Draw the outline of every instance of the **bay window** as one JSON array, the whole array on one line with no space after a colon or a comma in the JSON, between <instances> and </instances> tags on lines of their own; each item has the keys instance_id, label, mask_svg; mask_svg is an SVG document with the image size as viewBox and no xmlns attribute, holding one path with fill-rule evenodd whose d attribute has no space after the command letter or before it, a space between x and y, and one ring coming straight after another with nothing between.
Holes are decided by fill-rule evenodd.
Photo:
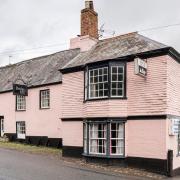
<instances>
[{"instance_id":1,"label":"bay window","mask_svg":"<svg viewBox=\"0 0 180 180\"><path fill-rule=\"evenodd\" d=\"M119 63L115 62L117 63L109 63L103 66L99 67L88 67L85 74L85 99L88 100L94 99L113 98L123 98L126 96L125 91L125 64L123 63Z\"/></svg>"},{"instance_id":2,"label":"bay window","mask_svg":"<svg viewBox=\"0 0 180 180\"><path fill-rule=\"evenodd\" d=\"M124 122L109 121L97 122L88 121L84 123L84 155L105 156L120 156L120 157L124 156Z\"/></svg>"}]
</instances>

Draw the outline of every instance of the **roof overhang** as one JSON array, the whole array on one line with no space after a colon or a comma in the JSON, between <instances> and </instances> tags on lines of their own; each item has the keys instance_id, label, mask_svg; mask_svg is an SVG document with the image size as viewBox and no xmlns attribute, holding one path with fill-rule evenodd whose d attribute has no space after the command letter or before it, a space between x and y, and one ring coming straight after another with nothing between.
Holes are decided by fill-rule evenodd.
<instances>
[{"instance_id":1,"label":"roof overhang","mask_svg":"<svg viewBox=\"0 0 180 180\"><path fill-rule=\"evenodd\" d=\"M58 70L63 74L71 73L74 72L83 71L86 66L94 64L94 65L98 64L97 65L107 61L118 60L129 62L134 61L135 58L138 57L145 59L146 58L151 58L165 55L169 55L170 56L179 63L180 63L180 56L179 52L177 52L174 48L170 47L167 47L163 48L150 51L134 54L121 57L118 57L114 59L110 59L102 60L90 63L84 64L86 65L82 65L66 68Z\"/></svg>"}]
</instances>

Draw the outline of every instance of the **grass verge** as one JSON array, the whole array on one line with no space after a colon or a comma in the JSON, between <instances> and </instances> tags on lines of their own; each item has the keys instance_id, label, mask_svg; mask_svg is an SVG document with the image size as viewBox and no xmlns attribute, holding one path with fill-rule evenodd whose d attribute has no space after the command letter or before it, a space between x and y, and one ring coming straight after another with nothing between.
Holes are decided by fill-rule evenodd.
<instances>
[{"instance_id":1,"label":"grass verge","mask_svg":"<svg viewBox=\"0 0 180 180\"><path fill-rule=\"evenodd\" d=\"M38 146L29 145L25 144L10 142L0 142L0 148L4 148L8 149L15 150L23 152L31 153L36 154L42 154L47 155L60 156L62 151L60 150L62 149L53 148Z\"/></svg>"}]
</instances>

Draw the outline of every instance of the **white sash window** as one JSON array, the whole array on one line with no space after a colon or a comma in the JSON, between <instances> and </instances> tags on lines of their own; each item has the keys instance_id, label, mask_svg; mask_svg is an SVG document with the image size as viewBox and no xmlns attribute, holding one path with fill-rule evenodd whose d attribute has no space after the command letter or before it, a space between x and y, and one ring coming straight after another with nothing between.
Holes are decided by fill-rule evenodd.
<instances>
[{"instance_id":1,"label":"white sash window","mask_svg":"<svg viewBox=\"0 0 180 180\"><path fill-rule=\"evenodd\" d=\"M47 90L41 90L40 93L40 107L41 109L45 109L50 108L50 90L49 89Z\"/></svg>"},{"instance_id":2,"label":"white sash window","mask_svg":"<svg viewBox=\"0 0 180 180\"><path fill-rule=\"evenodd\" d=\"M89 129L89 150L90 154L106 154L106 142L107 144L106 137L106 132L107 126L104 124L90 124Z\"/></svg>"},{"instance_id":3,"label":"white sash window","mask_svg":"<svg viewBox=\"0 0 180 180\"><path fill-rule=\"evenodd\" d=\"M25 137L26 131L25 122L23 121L21 122L17 122L17 138L20 139L25 139L26 135Z\"/></svg>"},{"instance_id":4,"label":"white sash window","mask_svg":"<svg viewBox=\"0 0 180 180\"><path fill-rule=\"evenodd\" d=\"M25 96L17 95L16 98L16 110L18 111L22 111L26 110L26 97Z\"/></svg>"}]
</instances>

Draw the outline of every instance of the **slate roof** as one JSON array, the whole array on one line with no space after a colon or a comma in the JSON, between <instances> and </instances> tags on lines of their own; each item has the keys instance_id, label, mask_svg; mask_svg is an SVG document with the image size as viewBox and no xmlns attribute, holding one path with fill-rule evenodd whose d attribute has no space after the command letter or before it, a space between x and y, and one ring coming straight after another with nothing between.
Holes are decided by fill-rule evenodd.
<instances>
[{"instance_id":1,"label":"slate roof","mask_svg":"<svg viewBox=\"0 0 180 180\"><path fill-rule=\"evenodd\" d=\"M59 71L62 67L79 54L80 50L81 49L72 49L74 50L69 50L58 52L57 53L46 56L36 58L28 60L11 65L6 66L0 68L0 92L2 92L12 90L12 84L18 81L20 81L17 83L23 83L22 80L27 83L29 87L38 86L54 83L60 83L62 80L62 75Z\"/></svg>"},{"instance_id":2,"label":"slate roof","mask_svg":"<svg viewBox=\"0 0 180 180\"><path fill-rule=\"evenodd\" d=\"M104 60L120 58L120 57L124 57L130 55L134 55L139 53L146 52L154 50L156 50L169 47L165 45L150 39L141 35L136 32L133 33L131 33L102 40L99 41L90 51L81 53L77 56L71 61L62 68L62 70L74 67L81 66L86 64Z\"/></svg>"}]
</instances>

